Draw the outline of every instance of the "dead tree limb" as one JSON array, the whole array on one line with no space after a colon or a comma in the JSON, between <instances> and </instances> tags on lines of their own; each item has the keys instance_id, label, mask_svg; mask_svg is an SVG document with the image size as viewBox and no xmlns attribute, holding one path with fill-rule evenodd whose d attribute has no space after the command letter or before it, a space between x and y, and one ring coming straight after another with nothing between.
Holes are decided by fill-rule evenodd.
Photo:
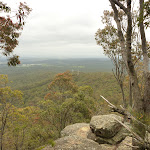
<instances>
[{"instance_id":1,"label":"dead tree limb","mask_svg":"<svg viewBox=\"0 0 150 150\"><path fill-rule=\"evenodd\" d=\"M124 108L120 105L120 108L119 108L114 105L108 100L101 95L100 94L101 98L102 98L110 105L108 105L112 110L112 112L116 112L122 115L127 117L127 118L132 120L138 122L138 123L143 125L150 134L150 126L147 125L138 120L133 116L130 114L132 113L130 113Z\"/></svg>"},{"instance_id":2,"label":"dead tree limb","mask_svg":"<svg viewBox=\"0 0 150 150\"><path fill-rule=\"evenodd\" d=\"M131 119L138 122L138 123L143 125L150 134L150 127L146 125L140 121L138 120L129 113L126 109L121 106L120 107L122 108L119 108L114 105L109 101L101 95L100 96L109 104L108 106L113 110L111 111L116 112L124 116L127 116L129 120L130 119ZM133 131L126 125L122 122L118 120L115 118L114 119L118 122L131 133L136 140L143 145L143 147L147 148L148 150L150 147L150 142L145 140L145 139L142 138L137 134Z\"/></svg>"}]
</instances>

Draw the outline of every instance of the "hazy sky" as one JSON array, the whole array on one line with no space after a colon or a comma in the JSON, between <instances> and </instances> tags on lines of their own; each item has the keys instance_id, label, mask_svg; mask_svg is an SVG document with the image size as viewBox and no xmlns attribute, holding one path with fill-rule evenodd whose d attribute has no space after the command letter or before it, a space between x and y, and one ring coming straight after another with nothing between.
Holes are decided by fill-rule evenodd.
<instances>
[{"instance_id":1,"label":"hazy sky","mask_svg":"<svg viewBox=\"0 0 150 150\"><path fill-rule=\"evenodd\" d=\"M110 8L109 0L3 0L3 2L7 3L10 7L17 8L17 3L19 4L20 1L25 2L33 9L30 15L26 20L26 24L22 33L19 39L19 46L15 49L15 53L21 56L40 57L40 56L60 58L77 57L104 57L102 48L96 44L95 38L94 36L98 28L102 28L103 26L101 22L101 16L103 15L103 11ZM147 39L150 40L150 36L148 34L150 30L146 31L148 36Z\"/></svg>"},{"instance_id":2,"label":"hazy sky","mask_svg":"<svg viewBox=\"0 0 150 150\"><path fill-rule=\"evenodd\" d=\"M94 35L98 28L102 27L101 21L101 17L104 9L109 9L109 0L24 0L33 10L30 15L26 20L26 24L23 31L21 36L19 39L19 46L15 49L15 53L21 56L41 56L62 58L63 57L104 57L103 52L100 46L97 46ZM9 4L12 7L16 7L16 2L19 2L21 0L5 0L5 3Z\"/></svg>"}]
</instances>

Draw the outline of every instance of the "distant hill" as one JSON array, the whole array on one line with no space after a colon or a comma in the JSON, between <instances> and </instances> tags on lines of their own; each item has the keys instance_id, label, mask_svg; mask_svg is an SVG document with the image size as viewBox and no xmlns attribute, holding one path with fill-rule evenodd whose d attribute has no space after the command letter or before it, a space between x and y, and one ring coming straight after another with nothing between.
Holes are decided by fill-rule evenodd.
<instances>
[{"instance_id":1,"label":"distant hill","mask_svg":"<svg viewBox=\"0 0 150 150\"><path fill-rule=\"evenodd\" d=\"M21 61L21 65L19 65L16 67L9 67L9 71L8 69L6 60L1 61L0 68L0 73L6 73L6 74L12 70L18 70L18 68L23 69L27 68L38 69L50 69L51 71L58 72L69 70L72 71L89 72L111 72L113 67L112 63L109 59L103 58L81 58L63 59L53 59L35 58L23 58ZM12 68L14 69L11 69Z\"/></svg>"}]
</instances>

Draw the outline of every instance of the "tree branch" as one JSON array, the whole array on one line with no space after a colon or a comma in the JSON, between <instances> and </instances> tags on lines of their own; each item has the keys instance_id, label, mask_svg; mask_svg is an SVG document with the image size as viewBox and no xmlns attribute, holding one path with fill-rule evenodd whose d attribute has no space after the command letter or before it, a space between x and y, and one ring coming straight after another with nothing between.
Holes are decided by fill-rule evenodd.
<instances>
[{"instance_id":1,"label":"tree branch","mask_svg":"<svg viewBox=\"0 0 150 150\"><path fill-rule=\"evenodd\" d=\"M130 119L131 119L139 123L140 124L142 124L146 129L150 134L150 126L148 126L145 124L138 120L127 111L126 112L126 108L125 110L122 106L120 106L121 108L120 109L118 108L110 102L105 98L104 97L100 95L109 105L108 105L112 110L112 112L116 112L124 116L127 116L129 120Z\"/></svg>"},{"instance_id":2,"label":"tree branch","mask_svg":"<svg viewBox=\"0 0 150 150\"><path fill-rule=\"evenodd\" d=\"M121 9L127 14L128 13L127 9L123 4L116 0L111 0L112 2L116 4L116 5L120 7L120 9Z\"/></svg>"},{"instance_id":3,"label":"tree branch","mask_svg":"<svg viewBox=\"0 0 150 150\"><path fill-rule=\"evenodd\" d=\"M138 135L134 132L126 125L117 119L115 117L114 119L118 122L124 127L131 133L132 133L132 134L139 142L143 144L144 143L146 142Z\"/></svg>"},{"instance_id":4,"label":"tree branch","mask_svg":"<svg viewBox=\"0 0 150 150\"><path fill-rule=\"evenodd\" d=\"M131 119L137 121L138 123L143 125L150 134L150 127L141 122L135 118L121 106L121 109L118 108L110 102L105 98L104 97L100 95L109 105L109 107L111 107L113 111L114 112L118 112L120 114L124 115L128 117L128 119ZM139 136L139 135L134 132L126 125L120 121L115 118L114 119L127 129L134 137L137 141L141 143L145 148L150 148L150 142L148 141L146 141Z\"/></svg>"},{"instance_id":5,"label":"tree branch","mask_svg":"<svg viewBox=\"0 0 150 150\"><path fill-rule=\"evenodd\" d=\"M100 95L109 105L109 108L110 106L113 112L119 112L117 113L121 114L125 116L128 116L130 120L130 117L129 116L125 111L125 110L117 108L116 106L111 103L106 99L102 96Z\"/></svg>"}]
</instances>

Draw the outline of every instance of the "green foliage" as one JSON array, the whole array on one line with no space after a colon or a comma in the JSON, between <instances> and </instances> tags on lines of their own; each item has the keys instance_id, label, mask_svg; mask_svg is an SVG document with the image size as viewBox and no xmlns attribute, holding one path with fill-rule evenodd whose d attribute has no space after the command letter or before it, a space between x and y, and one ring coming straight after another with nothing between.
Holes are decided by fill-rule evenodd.
<instances>
[{"instance_id":1,"label":"green foliage","mask_svg":"<svg viewBox=\"0 0 150 150\"><path fill-rule=\"evenodd\" d=\"M48 139L51 138L51 135L47 134L45 130L41 124L36 123L38 119L39 108L30 106L22 108L19 108L22 97L22 92L17 90L13 90L9 87L7 86L8 80L7 76L5 75L0 75L0 138L0 143L1 149L5 149L3 150L10 149L8 150L19 149L25 150L27 149L31 150L44 144L48 143Z\"/></svg>"},{"instance_id":2,"label":"green foliage","mask_svg":"<svg viewBox=\"0 0 150 150\"><path fill-rule=\"evenodd\" d=\"M18 10L15 12L15 16L17 20L16 23L13 18L12 20L13 14L10 13L12 12L11 8L2 2L0 2L0 11L6 14L4 18L4 16L0 17L0 46L1 54L7 57L11 55L13 52L13 51L18 44L18 39L25 23L24 20L24 18L28 16L31 11L31 9L25 4L27 3L20 3ZM19 56L14 55L8 59L8 65L17 66L15 65L20 64L19 57Z\"/></svg>"},{"instance_id":3,"label":"green foliage","mask_svg":"<svg viewBox=\"0 0 150 150\"><path fill-rule=\"evenodd\" d=\"M60 133L63 128L68 125L73 123L80 122L88 122L90 119L94 111L96 110L95 105L94 99L92 96L93 92L91 87L90 86L78 87L73 81L72 76L70 72L63 72L65 73L57 74L54 79L50 84L49 87L49 93L45 96L45 100L39 102L41 103L39 103L41 110L41 120L45 121L49 123L48 125L52 128L56 130L57 135L55 136L60 136Z\"/></svg>"},{"instance_id":4,"label":"green foliage","mask_svg":"<svg viewBox=\"0 0 150 150\"><path fill-rule=\"evenodd\" d=\"M28 149L31 150L41 146L46 145L50 143L50 139L52 140L51 145L53 145L53 141L59 136L60 129L65 127L66 125L78 122L89 122L92 115L100 114L108 112L106 106L108 105L99 97L102 95L107 98L111 100L115 104L120 105L121 102L118 102L119 97L121 100L121 95L119 87L115 79L111 73L99 73L101 72L86 73L80 72L78 75L75 71L72 75L68 72L59 74L58 73L56 77L56 72L52 72L36 67L19 70L18 68L14 68L15 72L10 72L11 68L8 72L13 82L9 83L6 75L1 75L0 86L2 88L7 87L7 90L16 91L18 90L13 90L7 86L8 84L14 87L13 89L21 89L23 93L23 101L27 103L22 104L22 100L16 99L8 101L9 103L12 102L8 120L7 121L7 127L5 128L4 141L4 148L11 150L18 148L24 150ZM43 99L47 92L51 93L56 92L46 99ZM56 84L50 84L51 89L47 88L49 83L54 83ZM65 85L61 86L63 82ZM14 93L10 95L15 96ZM61 88L58 88L60 84ZM10 94L12 92L6 92Z\"/></svg>"},{"instance_id":5,"label":"green foliage","mask_svg":"<svg viewBox=\"0 0 150 150\"><path fill-rule=\"evenodd\" d=\"M0 88L0 138L1 136L0 141L0 145L2 150L4 146L5 147L4 141L5 143L5 137L7 132L5 131L8 129L9 125L13 120L12 119L12 115L14 111L14 107L13 104L15 105L21 100L22 96L22 95L21 91L15 90L11 90L11 88L6 85L8 81L8 79L6 75L0 75L0 85L1 83Z\"/></svg>"},{"instance_id":6,"label":"green foliage","mask_svg":"<svg viewBox=\"0 0 150 150\"><path fill-rule=\"evenodd\" d=\"M76 86L73 82L72 80L72 76L70 72L69 71L65 71L67 72L57 74L54 79L49 85L49 89L51 92L55 92L57 89L57 92L64 93L65 91L72 90L70 91L75 92L77 87Z\"/></svg>"}]
</instances>

